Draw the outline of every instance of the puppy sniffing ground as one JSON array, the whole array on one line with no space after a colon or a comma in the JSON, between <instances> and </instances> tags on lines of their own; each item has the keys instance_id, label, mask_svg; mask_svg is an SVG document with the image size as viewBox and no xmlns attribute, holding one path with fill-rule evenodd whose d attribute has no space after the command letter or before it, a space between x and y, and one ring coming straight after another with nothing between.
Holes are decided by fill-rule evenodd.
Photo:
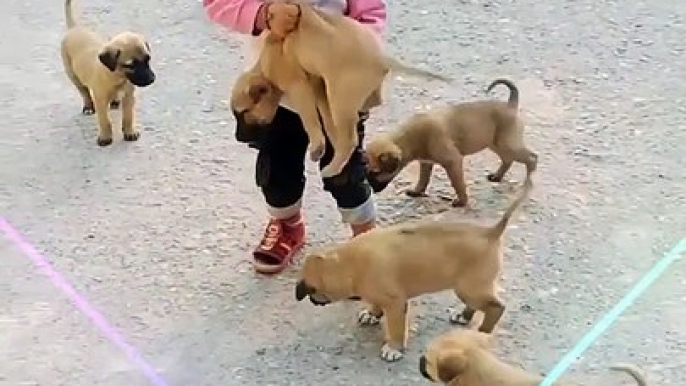
<instances>
[{"instance_id":1,"label":"puppy sniffing ground","mask_svg":"<svg viewBox=\"0 0 686 386\"><path fill-rule=\"evenodd\" d=\"M137 141L140 135L134 128L135 87L147 87L155 81L155 75L150 66L150 47L142 35L132 32L123 32L108 40L87 28L77 24L73 15L72 0L65 0L65 12L67 31L61 43L61 55L66 73L83 99L82 113L86 115L97 114L99 133L97 140L98 146L109 146L112 142L112 124L109 117L109 108L122 107L122 127L124 141Z\"/></svg>"},{"instance_id":2,"label":"puppy sniffing ground","mask_svg":"<svg viewBox=\"0 0 686 386\"><path fill-rule=\"evenodd\" d=\"M479 330L491 334L504 312L505 306L497 294L497 282L502 261L502 236L515 210L524 202L533 186L531 175L527 175L522 191L495 225L485 226L469 223L443 222L419 223L403 223L370 231L341 244L306 257L295 291L298 302L308 296L314 305L324 305L341 300L360 299L371 305L359 314L360 324L376 324L384 315L385 341L380 354L387 362L401 359L407 343L408 317L408 300L420 295L451 289L466 307L451 316L451 322L467 325L478 310L485 314Z\"/></svg>"},{"instance_id":3,"label":"puppy sniffing ground","mask_svg":"<svg viewBox=\"0 0 686 386\"><path fill-rule=\"evenodd\" d=\"M367 154L369 181L376 192L382 191L411 161L420 161L419 177L415 187L406 192L411 197L425 196L435 164L445 169L457 197L453 200L453 206L462 207L468 205L468 196L463 167L463 157L476 153L488 148L500 157L501 165L495 172L488 174L488 181L500 182L515 161L525 164L528 176L536 170L538 159L537 154L529 150L524 143L524 125L518 114L519 100L519 92L514 83L506 79L497 79L486 88L489 93L496 85L506 85L511 92L507 102L484 100L461 103L435 109L413 115L396 130L390 133L381 134L371 139L365 148Z\"/></svg>"},{"instance_id":4,"label":"puppy sniffing ground","mask_svg":"<svg viewBox=\"0 0 686 386\"><path fill-rule=\"evenodd\" d=\"M439 382L447 385L462 386L538 386L543 379L543 375L531 373L523 369L504 362L491 353L492 336L480 332L469 330L456 330L441 335L436 338L427 346L426 353L419 358L419 372L425 378L433 382ZM634 379L638 386L649 386L645 378L637 367L627 364L616 364L609 369L626 373ZM581 386L580 384L560 380L554 383L559 386Z\"/></svg>"}]
</instances>

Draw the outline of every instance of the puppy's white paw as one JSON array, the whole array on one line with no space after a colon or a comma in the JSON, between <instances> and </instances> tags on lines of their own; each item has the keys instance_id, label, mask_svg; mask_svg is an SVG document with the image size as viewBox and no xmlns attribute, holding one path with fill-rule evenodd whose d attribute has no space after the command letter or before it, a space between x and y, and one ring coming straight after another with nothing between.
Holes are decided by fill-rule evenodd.
<instances>
[{"instance_id":1,"label":"puppy's white paw","mask_svg":"<svg viewBox=\"0 0 686 386\"><path fill-rule=\"evenodd\" d=\"M362 309L358 314L358 324L364 326L378 325L380 322L380 318L372 314L369 310L365 309Z\"/></svg>"},{"instance_id":2,"label":"puppy's white paw","mask_svg":"<svg viewBox=\"0 0 686 386\"><path fill-rule=\"evenodd\" d=\"M451 313L449 317L449 321L454 324L456 324L464 326L468 325L471 321L465 318L462 311L458 310L453 310L455 311L451 311Z\"/></svg>"},{"instance_id":3,"label":"puppy's white paw","mask_svg":"<svg viewBox=\"0 0 686 386\"><path fill-rule=\"evenodd\" d=\"M392 347L387 343L386 343L382 346L381 353L381 358L388 362L395 362L403 358L404 355L402 351L394 348Z\"/></svg>"}]
</instances>

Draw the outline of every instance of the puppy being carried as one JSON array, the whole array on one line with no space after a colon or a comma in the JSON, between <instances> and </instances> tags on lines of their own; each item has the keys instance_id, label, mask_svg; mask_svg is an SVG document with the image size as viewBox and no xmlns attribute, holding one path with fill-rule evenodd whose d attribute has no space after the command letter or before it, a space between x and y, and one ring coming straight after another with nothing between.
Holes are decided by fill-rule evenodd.
<instances>
[{"instance_id":1,"label":"puppy being carried","mask_svg":"<svg viewBox=\"0 0 686 386\"><path fill-rule=\"evenodd\" d=\"M307 297L316 305L323 305L340 300L359 299L372 305L359 314L359 323L364 324L376 324L383 315L385 319L386 336L381 355L387 362L400 359L406 346L408 323L407 317L408 300L420 295L445 290L453 290L455 294L465 305L463 311L453 313L450 318L452 323L468 324L478 309L486 314L479 330L491 334L506 308L496 292L496 282L499 276L502 257L501 238L513 213L524 201L532 188L531 177L527 176L521 194L510 206L499 221L493 226L451 222L407 223L372 230L338 246L306 257L295 292L298 302Z\"/></svg>"},{"instance_id":2,"label":"puppy being carried","mask_svg":"<svg viewBox=\"0 0 686 386\"><path fill-rule=\"evenodd\" d=\"M237 120L244 125L264 126L272 121L283 93L300 116L309 138L311 159L316 162L324 155L325 139L322 124L335 152L332 161L320 171L324 178L340 174L358 143L356 128L360 111L366 111L381 104L380 90L385 77L392 70L432 79L450 82L449 78L405 65L383 53L372 32L358 22L342 15L334 15L317 9L306 3L279 1L265 5L270 9L288 4L296 10L295 20L279 20L277 12L268 17L271 31L264 31L262 38L263 48L256 67L239 77L232 92L231 105ZM272 32L290 28L284 36Z\"/></svg>"},{"instance_id":3,"label":"puppy being carried","mask_svg":"<svg viewBox=\"0 0 686 386\"><path fill-rule=\"evenodd\" d=\"M543 380L543 376L529 372L518 367L513 366L502 361L490 352L491 340L492 336L471 330L457 330L442 335L434 339L428 346L425 355L420 356L419 363L419 372L427 379L433 382L439 382L447 385L462 386L538 386ZM648 386L647 381L638 368L629 364L618 364L610 367L610 369L627 373L635 380L638 386ZM567 381L558 381L553 384L559 386L583 386L579 384Z\"/></svg>"},{"instance_id":4,"label":"puppy being carried","mask_svg":"<svg viewBox=\"0 0 686 386\"><path fill-rule=\"evenodd\" d=\"M538 156L526 147L523 139L524 125L518 115L519 92L514 83L506 79L497 79L487 88L488 93L497 85L502 84L509 88L510 94L508 102L487 100L473 101L435 109L414 115L395 131L372 138L365 148L368 160L369 181L376 192L382 191L400 171L411 162L416 160L420 161L420 175L415 187L407 192L408 196L416 197L423 196L429 183L434 163L445 169L457 196L453 201L453 206L465 206L468 202L468 197L463 168L463 157L489 148L501 158L501 165L497 171L488 175L488 180L499 183L515 161L525 164L528 176L536 170Z\"/></svg>"},{"instance_id":5,"label":"puppy being carried","mask_svg":"<svg viewBox=\"0 0 686 386\"><path fill-rule=\"evenodd\" d=\"M108 40L89 29L76 23L72 9L72 0L65 0L66 22L68 29L61 43L61 54L66 74L77 89L83 99L82 113L86 115L97 114L99 133L97 140L98 146L109 146L113 140L112 126L109 116L110 107L117 108L121 103L123 137L125 141L136 141L140 134L134 127L135 87L147 87L155 81L155 75L150 66L150 48L142 35L132 32L123 32Z\"/></svg>"}]
</instances>

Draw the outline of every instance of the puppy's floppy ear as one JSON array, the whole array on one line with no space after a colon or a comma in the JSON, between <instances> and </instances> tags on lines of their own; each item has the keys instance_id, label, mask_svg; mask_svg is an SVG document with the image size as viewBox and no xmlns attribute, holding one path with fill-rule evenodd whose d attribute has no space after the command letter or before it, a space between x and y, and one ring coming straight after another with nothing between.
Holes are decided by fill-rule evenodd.
<instances>
[{"instance_id":1,"label":"puppy's floppy ear","mask_svg":"<svg viewBox=\"0 0 686 386\"><path fill-rule=\"evenodd\" d=\"M436 366L437 375L439 380L447 384L466 370L467 364L467 359L463 350L459 350L455 349L445 353L439 357Z\"/></svg>"},{"instance_id":2,"label":"puppy's floppy ear","mask_svg":"<svg viewBox=\"0 0 686 386\"><path fill-rule=\"evenodd\" d=\"M400 159L396 154L392 153L382 153L378 159L379 167L381 171L389 173L397 171L400 166Z\"/></svg>"},{"instance_id":3,"label":"puppy's floppy ear","mask_svg":"<svg viewBox=\"0 0 686 386\"><path fill-rule=\"evenodd\" d=\"M248 88L248 94L254 103L259 103L261 99L271 91L271 89L269 85L265 83L259 82L261 83L251 84Z\"/></svg>"},{"instance_id":4,"label":"puppy's floppy ear","mask_svg":"<svg viewBox=\"0 0 686 386\"><path fill-rule=\"evenodd\" d=\"M111 71L114 72L116 69L118 60L121 54L121 50L112 48L105 47L99 55L99 59L101 63Z\"/></svg>"}]
</instances>

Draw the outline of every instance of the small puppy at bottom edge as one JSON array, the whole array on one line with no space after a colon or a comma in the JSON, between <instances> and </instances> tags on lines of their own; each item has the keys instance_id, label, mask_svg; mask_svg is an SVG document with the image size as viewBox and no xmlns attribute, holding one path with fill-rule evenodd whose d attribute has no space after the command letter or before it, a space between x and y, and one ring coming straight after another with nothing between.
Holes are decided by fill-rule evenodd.
<instances>
[{"instance_id":1,"label":"small puppy at bottom edge","mask_svg":"<svg viewBox=\"0 0 686 386\"><path fill-rule=\"evenodd\" d=\"M478 309L485 314L479 330L489 334L493 331L504 312L505 306L497 294L497 284L502 262L501 240L511 216L527 197L533 184L528 175L522 191L495 225L487 226L469 223L445 222L403 223L370 231L338 245L306 256L295 290L296 300L301 301L307 296L314 305L324 305L340 300L361 299L371 306L361 311L357 318L360 324L377 324L384 316L385 342L381 350L381 357L387 361L396 361L402 358L407 343L408 329L408 300L423 294L452 290L465 305L464 309L451 315L450 322L465 325L469 323Z\"/></svg>"},{"instance_id":2,"label":"small puppy at bottom edge","mask_svg":"<svg viewBox=\"0 0 686 386\"><path fill-rule=\"evenodd\" d=\"M463 157L474 154L488 148L498 155L501 160L501 165L497 171L488 175L488 181L500 182L515 161L526 165L527 174L533 173L537 168L538 156L526 147L523 140L524 124L518 115L519 91L512 81L505 79L496 79L487 88L488 93L497 85L505 85L510 89L509 101L480 100L450 105L415 114L393 132L381 134L371 139L365 147L368 164L368 179L375 192L380 192L411 162L420 161L419 178L414 188L405 192L412 197L424 196L435 164L441 166L446 172L457 197L453 201L453 206L464 207L469 202L463 167Z\"/></svg>"},{"instance_id":3,"label":"small puppy at bottom edge","mask_svg":"<svg viewBox=\"0 0 686 386\"><path fill-rule=\"evenodd\" d=\"M423 377L433 382L438 382L451 386L537 386L545 379L542 375L531 373L518 367L513 366L502 361L490 352L492 336L471 330L456 330L440 335L427 345L426 354L419 357L419 371ZM635 380L638 386L648 386L647 381L636 366L629 364L615 364L610 369L627 373ZM560 380L553 384L557 386L582 386L581 384Z\"/></svg>"},{"instance_id":4,"label":"small puppy at bottom edge","mask_svg":"<svg viewBox=\"0 0 686 386\"><path fill-rule=\"evenodd\" d=\"M142 35L132 32L123 32L108 40L87 28L77 24L73 15L72 0L65 0L65 11L67 31L61 43L61 54L66 74L79 92L83 100L82 114L86 115L97 114L99 132L97 143L100 147L110 145L113 141L112 124L109 117L109 107L116 108L121 104L123 137L125 141L137 141L140 134L134 127L135 87L147 87L155 81L155 75L150 66L150 47Z\"/></svg>"}]
</instances>

